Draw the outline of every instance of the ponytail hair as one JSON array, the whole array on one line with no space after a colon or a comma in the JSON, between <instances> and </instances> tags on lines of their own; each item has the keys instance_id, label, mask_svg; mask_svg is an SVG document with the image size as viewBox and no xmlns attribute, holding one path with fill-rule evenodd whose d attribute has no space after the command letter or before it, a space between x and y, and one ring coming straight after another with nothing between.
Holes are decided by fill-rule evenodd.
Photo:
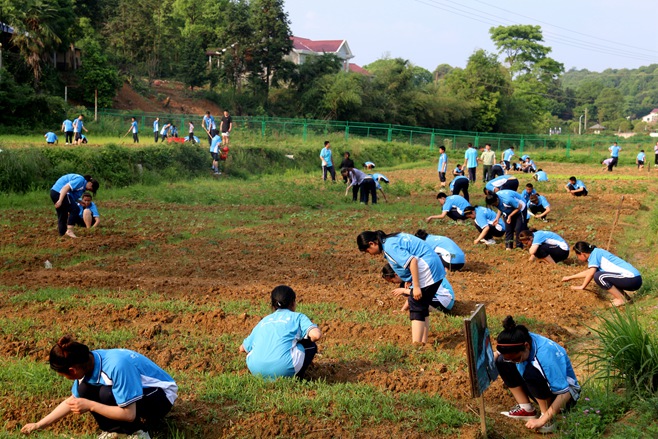
<instances>
[{"instance_id":1,"label":"ponytail hair","mask_svg":"<svg viewBox=\"0 0 658 439\"><path fill-rule=\"evenodd\" d=\"M508 315L502 323L504 329L497 337L497 345L496 349L502 354L507 354L521 352L526 349L525 342L532 346L532 339L528 329L523 325L517 325L512 316Z\"/></svg>"},{"instance_id":2,"label":"ponytail hair","mask_svg":"<svg viewBox=\"0 0 658 439\"><path fill-rule=\"evenodd\" d=\"M55 346L51 350L49 356L50 368L57 372L67 373L71 367L86 364L89 360L90 351L87 346L74 340L71 335L65 335L59 339Z\"/></svg>"},{"instance_id":3,"label":"ponytail hair","mask_svg":"<svg viewBox=\"0 0 658 439\"><path fill-rule=\"evenodd\" d=\"M365 252L369 247L369 243L372 242L377 243L381 249L383 244L383 240L388 236L381 229L376 231L365 231L357 236L357 243L358 247L361 252Z\"/></svg>"},{"instance_id":4,"label":"ponytail hair","mask_svg":"<svg viewBox=\"0 0 658 439\"><path fill-rule=\"evenodd\" d=\"M493 193L489 193L486 197L485 200L487 205L490 206L497 206L499 202L499 198L497 194Z\"/></svg>"},{"instance_id":5,"label":"ponytail hair","mask_svg":"<svg viewBox=\"0 0 658 439\"><path fill-rule=\"evenodd\" d=\"M84 179L88 182L90 182L92 183L92 187L91 191L94 195L95 196L97 191L99 187L100 186L98 181L94 179L91 175L83 175Z\"/></svg>"},{"instance_id":6,"label":"ponytail hair","mask_svg":"<svg viewBox=\"0 0 658 439\"><path fill-rule=\"evenodd\" d=\"M285 285L281 285L274 288L271 293L271 304L274 309L290 309L296 301L296 294L292 288Z\"/></svg>"},{"instance_id":7,"label":"ponytail hair","mask_svg":"<svg viewBox=\"0 0 658 439\"><path fill-rule=\"evenodd\" d=\"M534 238L534 232L538 231L536 229L532 228L528 230L522 230L519 234L519 240L523 241L526 240L530 240Z\"/></svg>"},{"instance_id":8,"label":"ponytail hair","mask_svg":"<svg viewBox=\"0 0 658 439\"><path fill-rule=\"evenodd\" d=\"M591 254L594 249L598 247L595 246L583 241L578 241L574 246L574 251L578 254L586 253Z\"/></svg>"}]
</instances>

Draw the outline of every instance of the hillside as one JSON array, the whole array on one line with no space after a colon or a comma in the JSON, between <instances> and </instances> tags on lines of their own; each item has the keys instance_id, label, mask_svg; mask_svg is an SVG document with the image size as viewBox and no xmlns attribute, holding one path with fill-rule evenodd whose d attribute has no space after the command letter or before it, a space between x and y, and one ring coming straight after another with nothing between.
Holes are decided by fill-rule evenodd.
<instances>
[{"instance_id":1,"label":"hillside","mask_svg":"<svg viewBox=\"0 0 658 439\"><path fill-rule=\"evenodd\" d=\"M118 92L113 103L113 108L119 110L134 110L151 113L159 113L164 111L175 114L202 114L209 110L213 114L220 114L223 109L215 103L205 99L200 99L190 96L193 94L188 90L179 82L174 81L156 80L153 85L150 91L150 97L146 97L136 92L129 83L124 83Z\"/></svg>"}]
</instances>

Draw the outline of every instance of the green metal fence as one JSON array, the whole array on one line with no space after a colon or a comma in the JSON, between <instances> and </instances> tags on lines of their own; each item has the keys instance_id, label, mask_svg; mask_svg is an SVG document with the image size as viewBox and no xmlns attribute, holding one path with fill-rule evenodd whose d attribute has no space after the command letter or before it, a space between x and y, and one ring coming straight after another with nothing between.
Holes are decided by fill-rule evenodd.
<instances>
[{"instance_id":1,"label":"green metal fence","mask_svg":"<svg viewBox=\"0 0 658 439\"><path fill-rule=\"evenodd\" d=\"M317 142L317 137L325 137L330 140L340 139L347 145L353 138L366 138L389 142L398 142L433 149L443 146L450 150L465 150L469 142L476 147L482 147L488 142L494 151L501 151L513 146L518 153L527 150L563 151L567 158L573 150L578 150L582 153L605 150L615 140L621 145L635 145L637 150L642 145L653 145L652 139L645 136L626 139L611 135L595 135L573 136L568 134L547 136L535 135L489 133L447 130L410 126L342 121L283 118L255 116L233 116L234 134L238 136L242 134L254 136L284 138L291 136L301 139L305 142L310 139ZM202 133L201 120L203 115L129 112L113 110L99 110L99 129L106 132L125 132L132 116L136 117L140 125L140 133L150 132L155 117L160 117L161 124L170 122L177 126L180 136L187 136L187 122L192 121L197 128L197 134ZM216 115L217 123L221 116Z\"/></svg>"}]
</instances>

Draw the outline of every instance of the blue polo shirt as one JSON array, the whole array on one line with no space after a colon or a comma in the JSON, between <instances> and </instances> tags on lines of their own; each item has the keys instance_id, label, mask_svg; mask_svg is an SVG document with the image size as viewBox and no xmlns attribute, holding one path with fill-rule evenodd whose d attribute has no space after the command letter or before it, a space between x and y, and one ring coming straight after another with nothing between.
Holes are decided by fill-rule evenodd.
<instances>
[{"instance_id":1,"label":"blue polo shirt","mask_svg":"<svg viewBox=\"0 0 658 439\"><path fill-rule=\"evenodd\" d=\"M445 276L445 271L440 258L425 241L412 235L405 233L400 233L383 239L382 248L385 257L395 272L403 281L408 282L412 281L412 275L409 267L413 258L417 259L421 286L413 286L423 288L432 285L442 280Z\"/></svg>"},{"instance_id":2,"label":"blue polo shirt","mask_svg":"<svg viewBox=\"0 0 658 439\"><path fill-rule=\"evenodd\" d=\"M499 199L498 209L505 214L509 214L516 209L523 210L526 206L525 202L520 194L514 191L510 190L502 190L496 193Z\"/></svg>"},{"instance_id":3,"label":"blue polo shirt","mask_svg":"<svg viewBox=\"0 0 658 439\"><path fill-rule=\"evenodd\" d=\"M500 187L504 185L510 179L515 178L514 176L510 175L502 175L489 180L485 186L485 190L486 189L492 192L497 188L500 189Z\"/></svg>"},{"instance_id":4,"label":"blue polo shirt","mask_svg":"<svg viewBox=\"0 0 658 439\"><path fill-rule=\"evenodd\" d=\"M95 218L100 216L99 212L93 200L88 208L91 212L93 217ZM85 208L80 204L78 203L79 212L79 216L83 218L83 213Z\"/></svg>"},{"instance_id":5,"label":"blue polo shirt","mask_svg":"<svg viewBox=\"0 0 658 439\"><path fill-rule=\"evenodd\" d=\"M521 193L521 195L523 199L526 203L529 202L530 196L538 194L537 193L537 191L533 188L531 192L528 192L524 187L524 189Z\"/></svg>"},{"instance_id":6,"label":"blue polo shirt","mask_svg":"<svg viewBox=\"0 0 658 439\"><path fill-rule=\"evenodd\" d=\"M464 170L462 169L456 168L453 170L453 174L456 175L464 175Z\"/></svg>"},{"instance_id":7,"label":"blue polo shirt","mask_svg":"<svg viewBox=\"0 0 658 439\"><path fill-rule=\"evenodd\" d=\"M49 143L53 143L57 141L58 137L57 136L54 132L49 132L45 134L46 141Z\"/></svg>"},{"instance_id":8,"label":"blue polo shirt","mask_svg":"<svg viewBox=\"0 0 658 439\"><path fill-rule=\"evenodd\" d=\"M639 154L638 152L637 159L639 161L644 161L645 159L645 154L644 152L640 152Z\"/></svg>"},{"instance_id":9,"label":"blue polo shirt","mask_svg":"<svg viewBox=\"0 0 658 439\"><path fill-rule=\"evenodd\" d=\"M579 398L581 389L569 358L564 348L548 338L530 332L532 343L528 359L524 362L516 364L517 369L522 377L527 367L534 367L545 377L552 393L557 395L569 392L576 402Z\"/></svg>"},{"instance_id":10,"label":"blue polo shirt","mask_svg":"<svg viewBox=\"0 0 658 439\"><path fill-rule=\"evenodd\" d=\"M84 125L83 120L79 119L76 119L74 125L73 123L74 132L81 133Z\"/></svg>"},{"instance_id":11,"label":"blue polo shirt","mask_svg":"<svg viewBox=\"0 0 658 439\"><path fill-rule=\"evenodd\" d=\"M221 144L222 140L221 136L217 134L212 138L211 144L209 149L211 153L219 153L219 145Z\"/></svg>"},{"instance_id":12,"label":"blue polo shirt","mask_svg":"<svg viewBox=\"0 0 658 439\"><path fill-rule=\"evenodd\" d=\"M469 182L468 178L464 176L457 176L450 182L449 186L450 190L454 190L454 186L456 182L460 180L464 180L467 182Z\"/></svg>"},{"instance_id":13,"label":"blue polo shirt","mask_svg":"<svg viewBox=\"0 0 658 439\"><path fill-rule=\"evenodd\" d=\"M433 301L438 301L442 306L448 310L450 310L453 308L455 300L455 294L453 288L449 282L447 277L445 277L442 282L434 296Z\"/></svg>"},{"instance_id":14,"label":"blue polo shirt","mask_svg":"<svg viewBox=\"0 0 658 439\"><path fill-rule=\"evenodd\" d=\"M332 156L332 152L329 148L323 147L320 153L320 157L324 159L325 162L327 167L333 167Z\"/></svg>"},{"instance_id":15,"label":"blue polo shirt","mask_svg":"<svg viewBox=\"0 0 658 439\"><path fill-rule=\"evenodd\" d=\"M91 376L73 381L72 394L79 399L78 387L79 381L95 386L110 386L114 397L119 407L126 407L143 398L143 388L162 388L171 405L176 401L178 388L173 378L148 358L134 351L125 349L111 349L107 350L93 350L94 368Z\"/></svg>"},{"instance_id":16,"label":"blue polo shirt","mask_svg":"<svg viewBox=\"0 0 658 439\"><path fill-rule=\"evenodd\" d=\"M546 243L547 245L556 246L562 249L562 250L569 251L569 246L567 242L559 235L553 232L549 231L537 231L533 233L533 238L532 245L540 245Z\"/></svg>"},{"instance_id":17,"label":"blue polo shirt","mask_svg":"<svg viewBox=\"0 0 658 439\"><path fill-rule=\"evenodd\" d=\"M456 210L462 216L465 208L471 206L471 205L466 199L459 195L453 195L446 197L444 205L443 203L442 210L443 212L447 212L451 210Z\"/></svg>"},{"instance_id":18,"label":"blue polo shirt","mask_svg":"<svg viewBox=\"0 0 658 439\"><path fill-rule=\"evenodd\" d=\"M465 255L463 251L454 241L447 237L438 235L428 235L425 241L445 262L456 264L461 264L465 263Z\"/></svg>"},{"instance_id":19,"label":"blue polo shirt","mask_svg":"<svg viewBox=\"0 0 658 439\"><path fill-rule=\"evenodd\" d=\"M511 159L515 154L514 155L514 150L510 149L508 149L503 152L503 160L506 161L510 161Z\"/></svg>"},{"instance_id":20,"label":"blue polo shirt","mask_svg":"<svg viewBox=\"0 0 658 439\"><path fill-rule=\"evenodd\" d=\"M526 154L522 155L520 159L525 162L530 156Z\"/></svg>"},{"instance_id":21,"label":"blue polo shirt","mask_svg":"<svg viewBox=\"0 0 658 439\"><path fill-rule=\"evenodd\" d=\"M437 167L438 172L443 172L444 174L447 170L448 160L447 155L446 153L442 153L439 158L438 165L438 169Z\"/></svg>"},{"instance_id":22,"label":"blue polo shirt","mask_svg":"<svg viewBox=\"0 0 658 439\"><path fill-rule=\"evenodd\" d=\"M156 119L153 123L153 132L158 132L159 128L159 121L157 120Z\"/></svg>"},{"instance_id":23,"label":"blue polo shirt","mask_svg":"<svg viewBox=\"0 0 658 439\"><path fill-rule=\"evenodd\" d=\"M545 208L545 209L550 207L550 203L547 200L545 196L541 195L538 196L538 202L536 203L531 202L533 201L528 200L528 206L541 206Z\"/></svg>"},{"instance_id":24,"label":"blue polo shirt","mask_svg":"<svg viewBox=\"0 0 658 439\"><path fill-rule=\"evenodd\" d=\"M473 168L477 167L477 164L478 152L475 148L471 147L472 148L468 148L465 152L465 156L464 156L467 162L467 167L469 168Z\"/></svg>"},{"instance_id":25,"label":"blue polo shirt","mask_svg":"<svg viewBox=\"0 0 658 439\"><path fill-rule=\"evenodd\" d=\"M373 173L372 176L375 182L377 189L382 189L382 187L380 183L380 181L385 181L383 182L388 183L390 182L388 178L382 174L380 173Z\"/></svg>"},{"instance_id":26,"label":"blue polo shirt","mask_svg":"<svg viewBox=\"0 0 658 439\"><path fill-rule=\"evenodd\" d=\"M135 134L139 133L138 132L138 124L136 120L131 123L132 131Z\"/></svg>"},{"instance_id":27,"label":"blue polo shirt","mask_svg":"<svg viewBox=\"0 0 658 439\"><path fill-rule=\"evenodd\" d=\"M73 124L71 120L66 119L66 120L63 121L63 125L64 129L65 132L69 132L73 131Z\"/></svg>"},{"instance_id":28,"label":"blue polo shirt","mask_svg":"<svg viewBox=\"0 0 658 439\"><path fill-rule=\"evenodd\" d=\"M51 189L61 193L63 188L68 185L70 188L69 193L75 202L80 198L85 191L87 182L83 176L78 174L66 174L58 179L52 187Z\"/></svg>"},{"instance_id":29,"label":"blue polo shirt","mask_svg":"<svg viewBox=\"0 0 658 439\"><path fill-rule=\"evenodd\" d=\"M535 175L537 179L537 181L541 182L545 182L549 181L547 174L545 171L538 171Z\"/></svg>"},{"instance_id":30,"label":"blue polo shirt","mask_svg":"<svg viewBox=\"0 0 658 439\"><path fill-rule=\"evenodd\" d=\"M571 184L574 186L574 190L576 190L582 188L586 190L586 186L585 185L582 181L578 179L575 183L571 183L571 181L569 181L569 184Z\"/></svg>"},{"instance_id":31,"label":"blue polo shirt","mask_svg":"<svg viewBox=\"0 0 658 439\"><path fill-rule=\"evenodd\" d=\"M262 319L243 342L242 345L248 354L246 360L250 373L272 379L283 376L293 377L302 367L304 358L304 347L297 342L307 336L310 330L317 327L306 315L286 309L279 309Z\"/></svg>"},{"instance_id":32,"label":"blue polo shirt","mask_svg":"<svg viewBox=\"0 0 658 439\"><path fill-rule=\"evenodd\" d=\"M632 278L640 275L640 272L633 266L617 256L605 250L599 248L595 248L590 255L588 259L588 267L595 267L604 272L616 273L626 278Z\"/></svg>"},{"instance_id":33,"label":"blue polo shirt","mask_svg":"<svg viewBox=\"0 0 658 439\"><path fill-rule=\"evenodd\" d=\"M497 215L493 210L480 206L475 206L475 224L482 229L488 226L494 227L498 230L505 231L505 223L502 218L503 217L499 218L497 223L495 222Z\"/></svg>"},{"instance_id":34,"label":"blue polo shirt","mask_svg":"<svg viewBox=\"0 0 658 439\"><path fill-rule=\"evenodd\" d=\"M609 151L611 152L611 157L616 158L618 158L619 154L619 152L621 149L621 147L617 145L613 145L609 147Z\"/></svg>"}]
</instances>

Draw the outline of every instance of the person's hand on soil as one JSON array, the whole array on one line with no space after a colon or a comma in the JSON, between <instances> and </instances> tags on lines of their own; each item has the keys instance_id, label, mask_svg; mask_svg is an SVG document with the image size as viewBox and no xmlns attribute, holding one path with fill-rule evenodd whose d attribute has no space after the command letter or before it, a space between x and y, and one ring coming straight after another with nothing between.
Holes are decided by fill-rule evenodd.
<instances>
[{"instance_id":1,"label":"person's hand on soil","mask_svg":"<svg viewBox=\"0 0 658 439\"><path fill-rule=\"evenodd\" d=\"M584 290L585 288L585 287L581 285L582 286L571 286L571 289L576 290Z\"/></svg>"},{"instance_id":2,"label":"person's hand on soil","mask_svg":"<svg viewBox=\"0 0 658 439\"><path fill-rule=\"evenodd\" d=\"M404 288L397 288L392 291L393 296L397 297L402 296L409 296L410 293L408 289Z\"/></svg>"},{"instance_id":3,"label":"person's hand on soil","mask_svg":"<svg viewBox=\"0 0 658 439\"><path fill-rule=\"evenodd\" d=\"M21 430L21 433L26 434L26 435L29 434L34 431L38 430L39 428L37 423L30 423L25 425L24 425Z\"/></svg>"}]
</instances>

